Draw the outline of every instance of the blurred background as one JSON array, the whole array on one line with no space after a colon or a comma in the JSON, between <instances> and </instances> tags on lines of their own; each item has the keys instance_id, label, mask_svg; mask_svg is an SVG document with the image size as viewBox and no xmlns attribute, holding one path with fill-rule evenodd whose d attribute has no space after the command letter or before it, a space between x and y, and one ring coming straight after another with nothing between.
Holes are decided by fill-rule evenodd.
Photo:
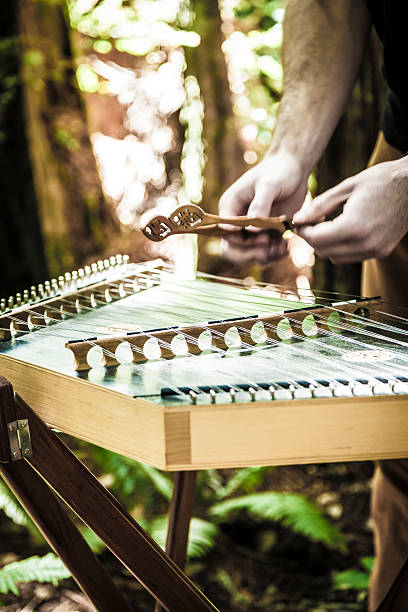
<instances>
[{"instance_id":1,"label":"blurred background","mask_svg":"<svg viewBox=\"0 0 408 612\"><path fill-rule=\"evenodd\" d=\"M297 236L290 241L288 255L273 264L242 269L221 260L218 240L176 236L159 244L149 243L137 229L155 214L168 214L179 204L196 203L209 212L217 212L219 196L241 174L262 159L271 141L282 88L281 47L285 0L18 0L2 4L0 17L0 251L2 266L0 296L5 297L46 279L115 253L128 253L134 262L161 256L178 266L197 261L199 270L266 281L359 294L360 265L333 267L330 262L316 260L312 250ZM202 474L198 495L196 530L198 544L189 569L211 593L222 610L364 610L371 551L367 501L371 467L367 464L250 470ZM350 104L309 184L311 195L326 189L365 166L376 137L386 88L381 78L378 40L372 38ZM112 487L150 531L163 539L165 508L172 490L170 477L79 442L71 442L81 457ZM0 562L4 567L30 553L47 550L25 517L23 527L7 526ZM39 610L57 610L45 607L58 591L35 595L36 586L26 586L26 603L19 605L22 595L8 595L7 610L25 610L29 602L39 598ZM282 494L297 493L306 505L297 507L298 498L277 497L279 509L269 514L255 494ZM15 501L4 487L2 507L16 518ZM214 505L247 496L246 505L214 510ZM310 585L309 604L302 603ZM119 578L130 585L129 576Z\"/></svg>"}]
</instances>

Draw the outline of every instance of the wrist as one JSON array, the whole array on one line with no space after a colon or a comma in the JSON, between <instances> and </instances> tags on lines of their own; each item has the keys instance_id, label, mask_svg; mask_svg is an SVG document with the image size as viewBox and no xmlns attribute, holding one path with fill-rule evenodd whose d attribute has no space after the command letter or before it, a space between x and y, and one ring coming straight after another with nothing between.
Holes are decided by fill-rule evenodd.
<instances>
[{"instance_id":1,"label":"wrist","mask_svg":"<svg viewBox=\"0 0 408 612\"><path fill-rule=\"evenodd\" d=\"M287 143L278 143L274 142L270 147L264 157L263 161L266 165L270 163L272 167L276 164L276 159L283 161L286 167L291 169L292 172L298 177L299 181L307 181L314 166L310 167L310 162L308 163L306 156L302 155L301 152L294 147L290 147Z\"/></svg>"}]
</instances>

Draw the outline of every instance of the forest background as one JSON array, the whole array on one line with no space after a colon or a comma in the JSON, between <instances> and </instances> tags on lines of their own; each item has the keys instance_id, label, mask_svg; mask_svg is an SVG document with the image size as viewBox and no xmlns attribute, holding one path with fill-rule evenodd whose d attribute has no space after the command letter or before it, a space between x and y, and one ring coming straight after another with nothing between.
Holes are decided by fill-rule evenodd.
<instances>
[{"instance_id":1,"label":"forest background","mask_svg":"<svg viewBox=\"0 0 408 612\"><path fill-rule=\"evenodd\" d=\"M161 256L181 266L198 258L199 270L285 284L308 283L317 288L359 294L360 265L332 267L331 262L316 260L312 251L299 237L291 241L288 256L276 264L243 268L226 263L220 257L218 240L175 237L157 246L147 242L136 228L157 213L169 214L179 203L195 202L210 212L216 212L220 195L240 174L261 160L272 138L282 88L281 47L285 0L20 0L3 4L0 15L0 184L1 192L0 253L3 263L0 281L0 297L5 297L85 264L118 253L128 253L134 262ZM370 548L366 525L369 466L322 467L323 482L315 467L202 473L197 495L197 519L194 524L190 558L204 558L190 570L223 602L222 610L273 609L291 590L282 578L283 590L277 594L272 577L256 586L257 562L265 565L288 544L290 572L299 560L300 575L308 577L310 557L324 562L310 565L320 581L315 598L341 606L315 609L364 609ZM363 169L376 138L385 90L380 71L379 42L373 37L347 110L309 183L312 195ZM171 479L158 472L74 440L75 451L96 470L154 536L163 541L165 529L164 511L171 493ZM355 517L342 521L344 501L342 485L362 494L357 531L366 533L361 539L346 533ZM29 527L23 548L13 558L5 547L1 565L44 549L26 517L17 520ZM224 558L227 539L239 533L237 547L246 559L230 567ZM16 519L17 505L5 488L3 507ZM304 595L299 587L291 605L302 606ZM206 566L212 566L211 578L202 577ZM103 556L104 548L86 533ZM340 572L355 567L343 580ZM332 587L344 586L343 596ZM359 542L350 547L347 537Z\"/></svg>"}]
</instances>

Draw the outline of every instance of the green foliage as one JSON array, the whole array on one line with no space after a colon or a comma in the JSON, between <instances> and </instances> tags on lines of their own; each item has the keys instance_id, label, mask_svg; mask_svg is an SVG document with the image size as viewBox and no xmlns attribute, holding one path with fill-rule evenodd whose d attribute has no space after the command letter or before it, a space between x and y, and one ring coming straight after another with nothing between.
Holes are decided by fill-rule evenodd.
<instances>
[{"instance_id":1,"label":"green foliage","mask_svg":"<svg viewBox=\"0 0 408 612\"><path fill-rule=\"evenodd\" d=\"M26 559L8 564L0 570L0 592L4 594L11 592L18 596L19 594L17 583L34 581L43 582L50 582L55 585L63 579L70 577L70 573L61 560L52 553L49 553L43 557L34 556Z\"/></svg>"},{"instance_id":2,"label":"green foliage","mask_svg":"<svg viewBox=\"0 0 408 612\"><path fill-rule=\"evenodd\" d=\"M346 545L344 539L336 527L328 521L314 503L301 495L288 493L262 492L226 500L213 506L210 511L210 515L218 521L225 521L242 511L257 519L278 521L295 532L303 535L314 541L318 541L331 548L336 548L342 552L346 552Z\"/></svg>"},{"instance_id":3,"label":"green foliage","mask_svg":"<svg viewBox=\"0 0 408 612\"><path fill-rule=\"evenodd\" d=\"M57 127L55 131L55 137L57 142L65 148L71 151L76 151L79 147L79 143L78 141L69 129L65 128Z\"/></svg>"},{"instance_id":4,"label":"green foliage","mask_svg":"<svg viewBox=\"0 0 408 612\"><path fill-rule=\"evenodd\" d=\"M30 520L24 509L11 491L4 482L0 479L0 507L9 518L16 524L21 525L27 526Z\"/></svg>"},{"instance_id":5,"label":"green foliage","mask_svg":"<svg viewBox=\"0 0 408 612\"><path fill-rule=\"evenodd\" d=\"M121 500L128 504L138 502L142 503L147 508L150 506L154 496L158 494L167 501L171 499L172 483L169 477L155 468L135 461L102 448L90 445L89 447L89 454L91 458L98 466L101 472L111 477L112 481L108 486L112 491L118 493Z\"/></svg>"},{"instance_id":6,"label":"green foliage","mask_svg":"<svg viewBox=\"0 0 408 612\"><path fill-rule=\"evenodd\" d=\"M218 534L218 527L212 523L201 518L193 517L190 525L188 545L187 553L189 558L201 558L211 550L215 545L216 538ZM153 520L150 524L144 524L145 528L158 544L164 548L165 544L168 524L168 519L165 515Z\"/></svg>"},{"instance_id":7,"label":"green foliage","mask_svg":"<svg viewBox=\"0 0 408 612\"><path fill-rule=\"evenodd\" d=\"M360 564L365 571L355 569L351 569L337 573L334 577L334 589L339 589L344 590L348 589L359 590L366 590L369 588L370 576L374 562L374 557L365 557L360 560Z\"/></svg>"}]
</instances>

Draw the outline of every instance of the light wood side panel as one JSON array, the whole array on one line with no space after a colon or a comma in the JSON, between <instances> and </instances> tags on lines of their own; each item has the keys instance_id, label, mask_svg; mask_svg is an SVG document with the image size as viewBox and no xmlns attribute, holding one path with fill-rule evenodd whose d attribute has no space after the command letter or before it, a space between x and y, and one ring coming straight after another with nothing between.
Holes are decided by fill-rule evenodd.
<instances>
[{"instance_id":1,"label":"light wood side panel","mask_svg":"<svg viewBox=\"0 0 408 612\"><path fill-rule=\"evenodd\" d=\"M191 442L190 419L190 411L173 412L169 409L165 415L166 443L166 467L170 470L172 465L185 465L189 466L191 463Z\"/></svg>"},{"instance_id":2,"label":"light wood side panel","mask_svg":"<svg viewBox=\"0 0 408 612\"><path fill-rule=\"evenodd\" d=\"M0 373L12 383L14 388L45 422L62 431L98 445L160 468L165 468L164 416L162 407L143 400L135 399L117 392L77 379L28 364L5 355L0 355Z\"/></svg>"},{"instance_id":3,"label":"light wood side panel","mask_svg":"<svg viewBox=\"0 0 408 612\"><path fill-rule=\"evenodd\" d=\"M195 407L191 411L191 466L173 466L173 469L195 469L215 467L235 467L253 465L275 465L408 457L408 401L406 396L386 396L382 397L344 398L296 400L284 402L226 405L207 407Z\"/></svg>"}]
</instances>

